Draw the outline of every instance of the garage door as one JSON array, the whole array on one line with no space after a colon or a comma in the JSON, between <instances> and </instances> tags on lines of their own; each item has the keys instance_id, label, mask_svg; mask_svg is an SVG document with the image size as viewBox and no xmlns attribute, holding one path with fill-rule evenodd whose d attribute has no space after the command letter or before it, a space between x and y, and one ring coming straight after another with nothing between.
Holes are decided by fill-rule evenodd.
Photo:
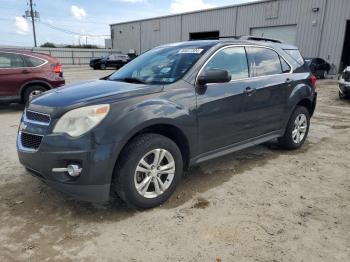
<instances>
[{"instance_id":1,"label":"garage door","mask_svg":"<svg viewBox=\"0 0 350 262\"><path fill-rule=\"evenodd\" d=\"M288 25L286 26L281 26L267 27L251 28L250 33L253 36L257 36L262 37L279 39L291 44L295 44L296 42L296 25Z\"/></svg>"}]
</instances>

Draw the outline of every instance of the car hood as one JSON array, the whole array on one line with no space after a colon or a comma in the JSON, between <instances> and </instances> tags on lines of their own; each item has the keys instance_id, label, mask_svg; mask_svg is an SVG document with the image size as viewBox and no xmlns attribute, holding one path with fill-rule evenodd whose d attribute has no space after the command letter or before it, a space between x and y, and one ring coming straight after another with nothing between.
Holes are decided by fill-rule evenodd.
<instances>
[{"instance_id":1,"label":"car hood","mask_svg":"<svg viewBox=\"0 0 350 262\"><path fill-rule=\"evenodd\" d=\"M41 107L56 108L62 108L67 107L72 108L84 105L96 103L109 103L130 97L155 93L161 91L163 87L158 85L153 85L135 84L115 81L103 80L91 80L61 87L62 88L53 89L44 93L31 101L30 108L33 109Z\"/></svg>"}]
</instances>

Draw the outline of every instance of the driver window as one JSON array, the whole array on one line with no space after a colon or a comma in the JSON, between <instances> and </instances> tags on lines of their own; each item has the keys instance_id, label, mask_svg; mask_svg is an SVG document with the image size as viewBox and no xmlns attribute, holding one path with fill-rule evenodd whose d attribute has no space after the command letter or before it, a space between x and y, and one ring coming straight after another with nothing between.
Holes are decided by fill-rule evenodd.
<instances>
[{"instance_id":1,"label":"driver window","mask_svg":"<svg viewBox=\"0 0 350 262\"><path fill-rule=\"evenodd\" d=\"M227 70L231 75L231 80L234 80L248 78L249 74L247 61L246 54L244 47L232 47L226 48L221 50L213 56L211 60L207 64L204 69L206 71L212 69L220 69Z\"/></svg>"}]
</instances>

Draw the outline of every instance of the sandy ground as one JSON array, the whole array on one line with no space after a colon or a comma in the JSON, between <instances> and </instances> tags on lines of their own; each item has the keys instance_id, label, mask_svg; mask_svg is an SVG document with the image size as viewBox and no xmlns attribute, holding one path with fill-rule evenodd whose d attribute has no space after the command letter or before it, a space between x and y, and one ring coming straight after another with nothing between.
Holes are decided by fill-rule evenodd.
<instances>
[{"instance_id":1,"label":"sandy ground","mask_svg":"<svg viewBox=\"0 0 350 262\"><path fill-rule=\"evenodd\" d=\"M274 143L259 146L208 162L192 169L188 172L173 196L165 205L145 212L136 212L128 209L118 201L103 205L93 205L72 200L50 188L27 173L17 160L15 141L21 109L18 105L2 106L0 110L1 135L0 146L0 261L211 261L350 261L350 101L339 101L334 81L327 80L318 82L319 101L307 142L301 150L291 152L279 149ZM68 82L106 75L113 71L94 71L83 67L64 70Z\"/></svg>"}]
</instances>

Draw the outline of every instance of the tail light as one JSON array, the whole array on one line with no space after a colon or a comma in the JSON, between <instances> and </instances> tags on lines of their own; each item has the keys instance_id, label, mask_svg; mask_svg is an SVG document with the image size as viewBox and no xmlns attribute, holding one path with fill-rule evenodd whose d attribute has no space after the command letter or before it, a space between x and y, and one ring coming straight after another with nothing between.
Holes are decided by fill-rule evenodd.
<instances>
[{"instance_id":1,"label":"tail light","mask_svg":"<svg viewBox=\"0 0 350 262\"><path fill-rule=\"evenodd\" d=\"M57 63L58 64L55 64L53 68L53 72L57 74L61 77L63 76L62 68L61 64Z\"/></svg>"},{"instance_id":2,"label":"tail light","mask_svg":"<svg viewBox=\"0 0 350 262\"><path fill-rule=\"evenodd\" d=\"M316 85L317 79L315 75L312 75L311 80L311 84L314 89L316 89Z\"/></svg>"}]
</instances>

